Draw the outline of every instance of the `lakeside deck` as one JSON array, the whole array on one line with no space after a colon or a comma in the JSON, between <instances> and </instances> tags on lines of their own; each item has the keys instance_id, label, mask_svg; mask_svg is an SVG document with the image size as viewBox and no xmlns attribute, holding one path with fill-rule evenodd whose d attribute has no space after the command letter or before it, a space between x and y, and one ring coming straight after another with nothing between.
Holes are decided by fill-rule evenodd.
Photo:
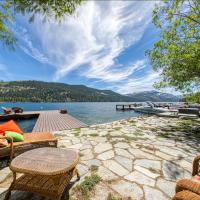
<instances>
[{"instance_id":1,"label":"lakeside deck","mask_svg":"<svg viewBox=\"0 0 200 200\"><path fill-rule=\"evenodd\" d=\"M134 109L136 106L136 104L120 104L116 105L116 110L119 111L121 110L122 111L134 110Z\"/></svg>"},{"instance_id":2,"label":"lakeside deck","mask_svg":"<svg viewBox=\"0 0 200 200\"><path fill-rule=\"evenodd\" d=\"M70 129L86 127L87 125L84 123L75 118L68 114L62 114L58 111L60 110L51 110L47 111L28 111L21 113L16 114L0 115L0 120L19 119L26 119L38 117L38 118L34 127L33 128L32 132L48 132L65 130Z\"/></svg>"}]
</instances>

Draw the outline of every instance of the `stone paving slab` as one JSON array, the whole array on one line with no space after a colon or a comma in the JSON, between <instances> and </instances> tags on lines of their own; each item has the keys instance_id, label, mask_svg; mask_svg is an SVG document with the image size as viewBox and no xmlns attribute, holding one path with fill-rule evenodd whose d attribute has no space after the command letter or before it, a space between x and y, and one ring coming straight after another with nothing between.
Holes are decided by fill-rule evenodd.
<instances>
[{"instance_id":1,"label":"stone paving slab","mask_svg":"<svg viewBox=\"0 0 200 200\"><path fill-rule=\"evenodd\" d=\"M141 117L127 119L105 124L95 125L85 128L79 129L77 135L77 130L66 130L53 133L59 138L58 146L61 148L72 148L80 153L80 162L77 168L81 175L81 179L79 183L83 181L85 176L90 176L92 167L96 169L96 174L100 176L102 180L95 188L95 191L92 193L91 200L98 200L103 199L107 200L108 193L112 193L117 196L122 197L122 200L130 199L143 200L160 200L171 199L175 192L175 185L176 181L182 178L191 178L192 160L200 151L200 146L199 142L200 138L196 133L200 128L200 123L195 121L179 119L162 118L153 116L149 117L139 116ZM0 171L0 193L10 184L6 177L9 173L8 168ZM17 200L18 197L24 200L40 200L40 198L29 193L27 198L24 193L19 193L11 200Z\"/></svg>"}]
</instances>

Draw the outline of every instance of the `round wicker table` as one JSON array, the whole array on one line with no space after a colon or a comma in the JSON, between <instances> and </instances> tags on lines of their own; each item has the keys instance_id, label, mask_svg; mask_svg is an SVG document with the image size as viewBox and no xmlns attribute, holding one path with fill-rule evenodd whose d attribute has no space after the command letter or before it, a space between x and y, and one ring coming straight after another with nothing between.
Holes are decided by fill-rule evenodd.
<instances>
[{"instance_id":1,"label":"round wicker table","mask_svg":"<svg viewBox=\"0 0 200 200\"><path fill-rule=\"evenodd\" d=\"M39 194L40 195L48 197L53 200L60 200L63 193L66 187L69 183L71 179L75 174L79 180L80 177L76 168L76 166L79 160L79 156L77 152L71 149L62 149L47 147L43 148L40 148L28 151L22 154L17 157L11 162L10 169L12 170L14 177L10 187L6 195L5 200L9 200L12 190L17 190L26 191ZM16 173L24 173L20 178L16 179Z\"/></svg>"}]
</instances>

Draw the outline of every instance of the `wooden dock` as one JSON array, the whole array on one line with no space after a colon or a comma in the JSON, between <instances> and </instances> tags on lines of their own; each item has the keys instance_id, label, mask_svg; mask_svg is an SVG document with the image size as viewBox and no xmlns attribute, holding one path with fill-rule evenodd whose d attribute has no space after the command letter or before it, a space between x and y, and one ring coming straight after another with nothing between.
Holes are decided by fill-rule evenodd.
<instances>
[{"instance_id":1,"label":"wooden dock","mask_svg":"<svg viewBox=\"0 0 200 200\"><path fill-rule=\"evenodd\" d=\"M32 111L15 114L1 115L0 116L0 120L19 119L25 119L34 118L38 117L38 118L32 132L48 132L65 130L69 129L86 127L87 125L84 123L75 118L68 114L61 114L59 110L51 110L47 111Z\"/></svg>"},{"instance_id":2,"label":"wooden dock","mask_svg":"<svg viewBox=\"0 0 200 200\"><path fill-rule=\"evenodd\" d=\"M61 114L58 110L56 111L49 111L41 112L35 125L32 132L43 132L64 130L76 128L86 127L87 125L71 116L68 114Z\"/></svg>"},{"instance_id":3,"label":"wooden dock","mask_svg":"<svg viewBox=\"0 0 200 200\"><path fill-rule=\"evenodd\" d=\"M134 110L134 109L136 106L136 104L120 104L116 105L116 110L119 111L121 110L122 111Z\"/></svg>"}]
</instances>

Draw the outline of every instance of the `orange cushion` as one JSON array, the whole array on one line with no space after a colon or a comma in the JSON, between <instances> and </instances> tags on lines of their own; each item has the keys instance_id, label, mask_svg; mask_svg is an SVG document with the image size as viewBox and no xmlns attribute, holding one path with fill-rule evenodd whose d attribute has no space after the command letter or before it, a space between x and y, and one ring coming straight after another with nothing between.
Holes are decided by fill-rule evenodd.
<instances>
[{"instance_id":1,"label":"orange cushion","mask_svg":"<svg viewBox=\"0 0 200 200\"><path fill-rule=\"evenodd\" d=\"M12 120L9 121L5 123L1 124L0 125L0 134L2 134L2 136L5 132L6 131L11 131L16 132L22 134L23 134L23 132L17 124Z\"/></svg>"}]
</instances>

